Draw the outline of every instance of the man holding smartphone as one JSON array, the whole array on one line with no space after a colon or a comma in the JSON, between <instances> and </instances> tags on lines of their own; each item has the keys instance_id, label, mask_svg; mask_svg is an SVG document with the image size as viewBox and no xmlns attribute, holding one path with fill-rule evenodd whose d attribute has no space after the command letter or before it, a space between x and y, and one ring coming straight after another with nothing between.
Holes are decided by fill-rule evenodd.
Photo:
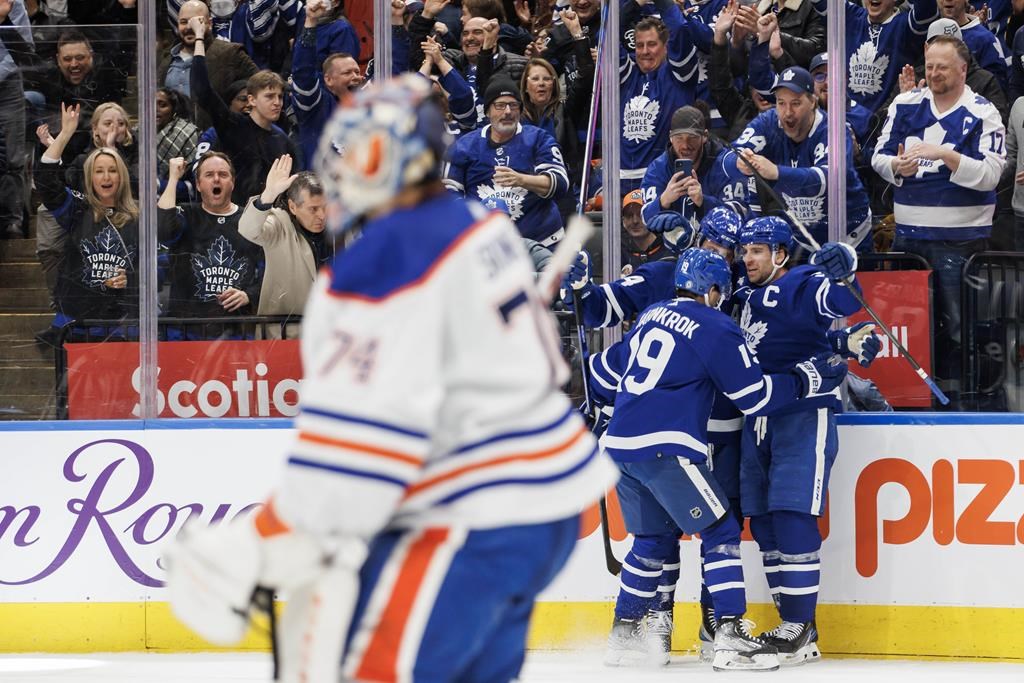
<instances>
[{"instance_id":1,"label":"man holding smartphone","mask_svg":"<svg viewBox=\"0 0 1024 683\"><path fill-rule=\"evenodd\" d=\"M695 226L711 208L727 204L742 215L745 209L750 180L735 170L735 164L722 163L730 152L709 135L706 115L701 109L689 105L678 108L672 115L667 149L650 164L643 178L642 189L644 195L643 218L649 230L656 233L668 233L685 222Z\"/></svg>"}]
</instances>

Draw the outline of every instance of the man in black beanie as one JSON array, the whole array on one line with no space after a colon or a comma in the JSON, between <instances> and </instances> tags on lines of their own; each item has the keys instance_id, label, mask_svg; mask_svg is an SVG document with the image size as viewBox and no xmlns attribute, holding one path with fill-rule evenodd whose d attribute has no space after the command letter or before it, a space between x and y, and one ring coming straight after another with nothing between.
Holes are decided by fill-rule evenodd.
<instances>
[{"instance_id":1,"label":"man in black beanie","mask_svg":"<svg viewBox=\"0 0 1024 683\"><path fill-rule=\"evenodd\" d=\"M484 202L501 199L507 204L509 214L522 235L549 246L559 241L564 232L556 201L568 190L569 183L561 151L553 138L543 129L520 123L522 100L518 87L510 79L498 78L490 82L485 92L484 105L489 124L460 138L450 149L445 169L445 184L451 191Z\"/></svg>"}]
</instances>

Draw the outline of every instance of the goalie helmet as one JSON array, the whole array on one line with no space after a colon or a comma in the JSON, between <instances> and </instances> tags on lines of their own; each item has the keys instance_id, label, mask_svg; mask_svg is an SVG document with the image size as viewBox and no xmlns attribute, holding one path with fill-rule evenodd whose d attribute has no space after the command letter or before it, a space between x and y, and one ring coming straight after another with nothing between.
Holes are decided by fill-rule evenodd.
<instances>
[{"instance_id":1,"label":"goalie helmet","mask_svg":"<svg viewBox=\"0 0 1024 683\"><path fill-rule=\"evenodd\" d=\"M417 74L407 74L368 87L346 97L325 126L317 156L317 168L327 193L328 223L332 231L343 232L351 228L371 211L386 204L403 189L440 177L442 160L449 141L441 110L432 97L430 81Z\"/></svg>"},{"instance_id":2,"label":"goalie helmet","mask_svg":"<svg viewBox=\"0 0 1024 683\"><path fill-rule=\"evenodd\" d=\"M705 297L716 286L724 299L732 293L732 277L730 268L724 257L716 252L697 248L689 248L678 259L674 274L674 282L676 290L682 290Z\"/></svg>"},{"instance_id":3,"label":"goalie helmet","mask_svg":"<svg viewBox=\"0 0 1024 683\"><path fill-rule=\"evenodd\" d=\"M764 216L749 220L742 228L739 235L739 241L740 245L759 244L766 244L772 247L773 251L779 246L785 247L788 253L792 251L793 239L792 230L788 222L778 216Z\"/></svg>"},{"instance_id":4,"label":"goalie helmet","mask_svg":"<svg viewBox=\"0 0 1024 683\"><path fill-rule=\"evenodd\" d=\"M723 206L712 208L700 223L700 241L709 240L725 248L734 250L738 244L742 221L739 215L730 208Z\"/></svg>"}]
</instances>

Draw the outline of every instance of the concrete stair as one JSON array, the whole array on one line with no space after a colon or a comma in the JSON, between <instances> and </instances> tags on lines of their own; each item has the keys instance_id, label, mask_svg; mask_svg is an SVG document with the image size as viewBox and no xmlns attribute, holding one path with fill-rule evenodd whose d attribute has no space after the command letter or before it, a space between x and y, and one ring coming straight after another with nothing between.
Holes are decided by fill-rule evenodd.
<instances>
[{"instance_id":1,"label":"concrete stair","mask_svg":"<svg viewBox=\"0 0 1024 683\"><path fill-rule=\"evenodd\" d=\"M53 320L49 295L42 270L35 255L35 239L31 237L24 239L0 239L0 421L52 419L56 417L54 354L53 348L37 344L34 338L36 333L47 328ZM34 218L31 227L30 234L34 234Z\"/></svg>"}]
</instances>

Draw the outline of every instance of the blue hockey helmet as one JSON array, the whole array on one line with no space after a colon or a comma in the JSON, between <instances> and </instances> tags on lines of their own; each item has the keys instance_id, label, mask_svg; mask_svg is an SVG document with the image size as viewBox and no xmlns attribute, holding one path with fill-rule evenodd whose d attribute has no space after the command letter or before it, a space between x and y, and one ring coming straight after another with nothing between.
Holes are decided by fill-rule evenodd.
<instances>
[{"instance_id":1,"label":"blue hockey helmet","mask_svg":"<svg viewBox=\"0 0 1024 683\"><path fill-rule=\"evenodd\" d=\"M778 216L762 216L750 220L740 229L739 240L740 245L759 244L767 244L774 249L780 246L785 247L788 252L792 252L793 236L792 229L788 222Z\"/></svg>"},{"instance_id":2,"label":"blue hockey helmet","mask_svg":"<svg viewBox=\"0 0 1024 683\"><path fill-rule=\"evenodd\" d=\"M441 110L432 96L431 83L418 74L405 74L351 94L337 107L322 133L316 164L327 195L328 225L332 230L343 232L349 229L368 212L385 204L396 196L401 190L441 176L441 163L449 141Z\"/></svg>"},{"instance_id":3,"label":"blue hockey helmet","mask_svg":"<svg viewBox=\"0 0 1024 683\"><path fill-rule=\"evenodd\" d=\"M718 288L724 300L732 293L732 277L730 268L724 257L716 252L695 248L689 248L679 257L674 273L674 282L676 290L682 290L705 297L714 287Z\"/></svg>"},{"instance_id":4,"label":"blue hockey helmet","mask_svg":"<svg viewBox=\"0 0 1024 683\"><path fill-rule=\"evenodd\" d=\"M724 206L714 208L706 214L700 225L700 241L708 240L728 249L735 249L739 241L740 232L742 227L742 218L733 210Z\"/></svg>"}]
</instances>

